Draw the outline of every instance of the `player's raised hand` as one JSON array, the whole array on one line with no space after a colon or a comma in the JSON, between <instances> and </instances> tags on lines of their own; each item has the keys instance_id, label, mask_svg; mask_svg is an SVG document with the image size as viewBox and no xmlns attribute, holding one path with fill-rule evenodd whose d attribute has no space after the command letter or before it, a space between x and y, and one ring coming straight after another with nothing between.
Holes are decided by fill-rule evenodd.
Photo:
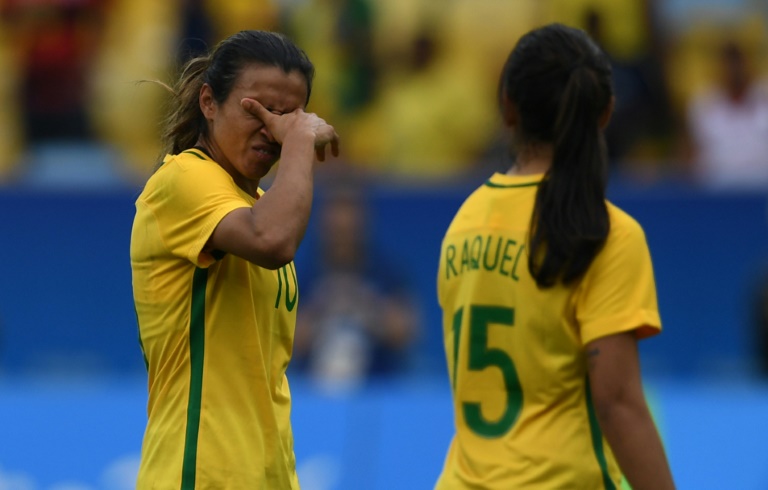
<instances>
[{"instance_id":1,"label":"player's raised hand","mask_svg":"<svg viewBox=\"0 0 768 490\"><path fill-rule=\"evenodd\" d=\"M242 107L263 122L276 142L282 145L292 132L308 132L313 134L316 157L321 161L325 160L326 146L330 144L332 154L337 157L339 153L339 137L334 128L314 113L307 113L300 108L289 113L279 114L271 112L255 99L245 98L240 101Z\"/></svg>"}]
</instances>

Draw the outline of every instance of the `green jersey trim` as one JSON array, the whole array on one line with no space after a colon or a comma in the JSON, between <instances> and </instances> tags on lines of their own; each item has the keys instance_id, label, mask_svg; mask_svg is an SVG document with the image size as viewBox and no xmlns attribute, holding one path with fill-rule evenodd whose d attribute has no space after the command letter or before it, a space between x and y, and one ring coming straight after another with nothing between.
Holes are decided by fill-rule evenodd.
<instances>
[{"instance_id":1,"label":"green jersey trim","mask_svg":"<svg viewBox=\"0 0 768 490\"><path fill-rule=\"evenodd\" d=\"M493 182L489 180L485 182L485 186L493 188L517 188L537 186L541 183L539 182L532 182L516 184L498 184Z\"/></svg>"},{"instance_id":2,"label":"green jersey trim","mask_svg":"<svg viewBox=\"0 0 768 490\"><path fill-rule=\"evenodd\" d=\"M595 410L592 399L589 378L585 382L585 391L586 401L593 447L597 461L601 469L604 487L607 490L616 490L616 487L610 477L607 466L603 445L603 436L597 419Z\"/></svg>"},{"instance_id":3,"label":"green jersey trim","mask_svg":"<svg viewBox=\"0 0 768 490\"><path fill-rule=\"evenodd\" d=\"M207 269L196 268L193 279L189 341L190 371L190 381L185 442L182 471L181 490L195 490L197 453L201 408L203 377L203 368L205 341L205 312L206 290L208 275Z\"/></svg>"},{"instance_id":4,"label":"green jersey trim","mask_svg":"<svg viewBox=\"0 0 768 490\"><path fill-rule=\"evenodd\" d=\"M206 158L196 151L189 149L191 150L186 150L183 152L181 153L188 153L193 155L202 160L207 160Z\"/></svg>"},{"instance_id":5,"label":"green jersey trim","mask_svg":"<svg viewBox=\"0 0 768 490\"><path fill-rule=\"evenodd\" d=\"M136 307L134 302L134 311L136 318L137 324L138 340L142 355L145 367L147 372L149 372L149 363L146 354L141 336L141 331L139 323L138 314Z\"/></svg>"}]
</instances>

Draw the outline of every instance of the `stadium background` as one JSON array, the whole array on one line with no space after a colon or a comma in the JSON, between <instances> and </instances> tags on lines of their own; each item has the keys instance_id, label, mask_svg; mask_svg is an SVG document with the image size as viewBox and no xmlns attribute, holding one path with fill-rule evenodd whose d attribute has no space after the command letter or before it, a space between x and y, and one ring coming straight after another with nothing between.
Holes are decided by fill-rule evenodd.
<instances>
[{"instance_id":1,"label":"stadium background","mask_svg":"<svg viewBox=\"0 0 768 490\"><path fill-rule=\"evenodd\" d=\"M609 197L643 224L654 261L665 333L641 345L646 385L680 489L768 489L768 465L762 443L768 438L768 384L761 368L766 353L758 348L758 292L768 268L768 188L713 190L691 178L677 148L681 138L679 121L691 96L713 78L712 53L718 40L735 36L748 47L760 70L768 63L768 6L762 1L732 0L587 0L313 1L309 0L198 2L140 0L4 2L0 44L2 114L0 128L0 254L5 258L0 288L0 490L116 490L132 488L146 414L146 382L132 306L128 246L134 199L157 154L156 125L162 94L152 87L133 84L136 79L168 79L181 43L186 8L195 4L211 38L245 27L288 30L306 48L319 70L310 108L337 122L344 142L345 159L319 171L318 199L339 175L355 174L365 185L375 245L397 260L418 293L420 331L405 374L376 379L355 390L329 390L296 372L292 378L297 459L303 487L308 490L430 488L438 473L453 429L449 389L444 371L439 311L433 293L441 235L466 194L504 163L497 156L493 92L502 61L520 32L551 19L582 26L588 9L602 15L607 51L625 63L662 52L668 118L640 134L614 162ZM26 3L42 10L76 4L90 20L76 29L92 46L83 111L93 127L79 135L33 138L22 121L20 45L52 29L45 15L13 17ZM361 23L367 25L374 70L350 55L349 39L330 32ZM410 71L411 43L426 33L440 55L427 74L417 79ZM461 106L460 125L429 133L434 121L421 124L419 102L429 105L428 117L440 117ZM314 220L296 262L300 282L323 231ZM648 6L653 7L653 23L643 21ZM370 82L370 94L351 94Z\"/></svg>"}]
</instances>

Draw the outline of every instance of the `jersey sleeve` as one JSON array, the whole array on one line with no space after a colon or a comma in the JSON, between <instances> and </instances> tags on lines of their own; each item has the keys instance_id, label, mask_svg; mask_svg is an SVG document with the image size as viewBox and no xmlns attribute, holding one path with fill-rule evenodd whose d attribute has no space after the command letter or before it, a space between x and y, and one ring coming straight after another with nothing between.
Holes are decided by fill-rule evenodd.
<instances>
[{"instance_id":1,"label":"jersey sleeve","mask_svg":"<svg viewBox=\"0 0 768 490\"><path fill-rule=\"evenodd\" d=\"M169 251L174 255L187 259L199 267L208 267L216 260L204 248L214 230L223 217L237 208L253 206L250 202L239 193L231 177L215 163L207 161L191 162L168 162L167 167L160 170L165 172L157 187L157 191L147 203L152 210L158 223L161 237Z\"/></svg>"},{"instance_id":2,"label":"jersey sleeve","mask_svg":"<svg viewBox=\"0 0 768 490\"><path fill-rule=\"evenodd\" d=\"M576 297L576 315L580 328L581 341L584 345L600 337L634 330L640 339L660 332L661 324L657 303L656 290L650 254L642 228L636 221L614 207L611 211L611 231L604 247L595 259L584 278Z\"/></svg>"}]
</instances>

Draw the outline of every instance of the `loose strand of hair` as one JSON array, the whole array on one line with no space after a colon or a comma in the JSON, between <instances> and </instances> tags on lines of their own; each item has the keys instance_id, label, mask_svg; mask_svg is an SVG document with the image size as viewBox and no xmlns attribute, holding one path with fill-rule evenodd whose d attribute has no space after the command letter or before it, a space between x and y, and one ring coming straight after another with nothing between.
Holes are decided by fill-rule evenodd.
<instances>
[{"instance_id":1,"label":"loose strand of hair","mask_svg":"<svg viewBox=\"0 0 768 490\"><path fill-rule=\"evenodd\" d=\"M204 82L204 75L210 63L210 57L204 56L191 59L183 67L174 87L163 84L169 91L172 98L170 103L171 109L164 121L161 139L161 153L155 169L161 166L166 154L177 154L193 146L196 142L202 128L202 117L198 101L200 90Z\"/></svg>"}]
</instances>

